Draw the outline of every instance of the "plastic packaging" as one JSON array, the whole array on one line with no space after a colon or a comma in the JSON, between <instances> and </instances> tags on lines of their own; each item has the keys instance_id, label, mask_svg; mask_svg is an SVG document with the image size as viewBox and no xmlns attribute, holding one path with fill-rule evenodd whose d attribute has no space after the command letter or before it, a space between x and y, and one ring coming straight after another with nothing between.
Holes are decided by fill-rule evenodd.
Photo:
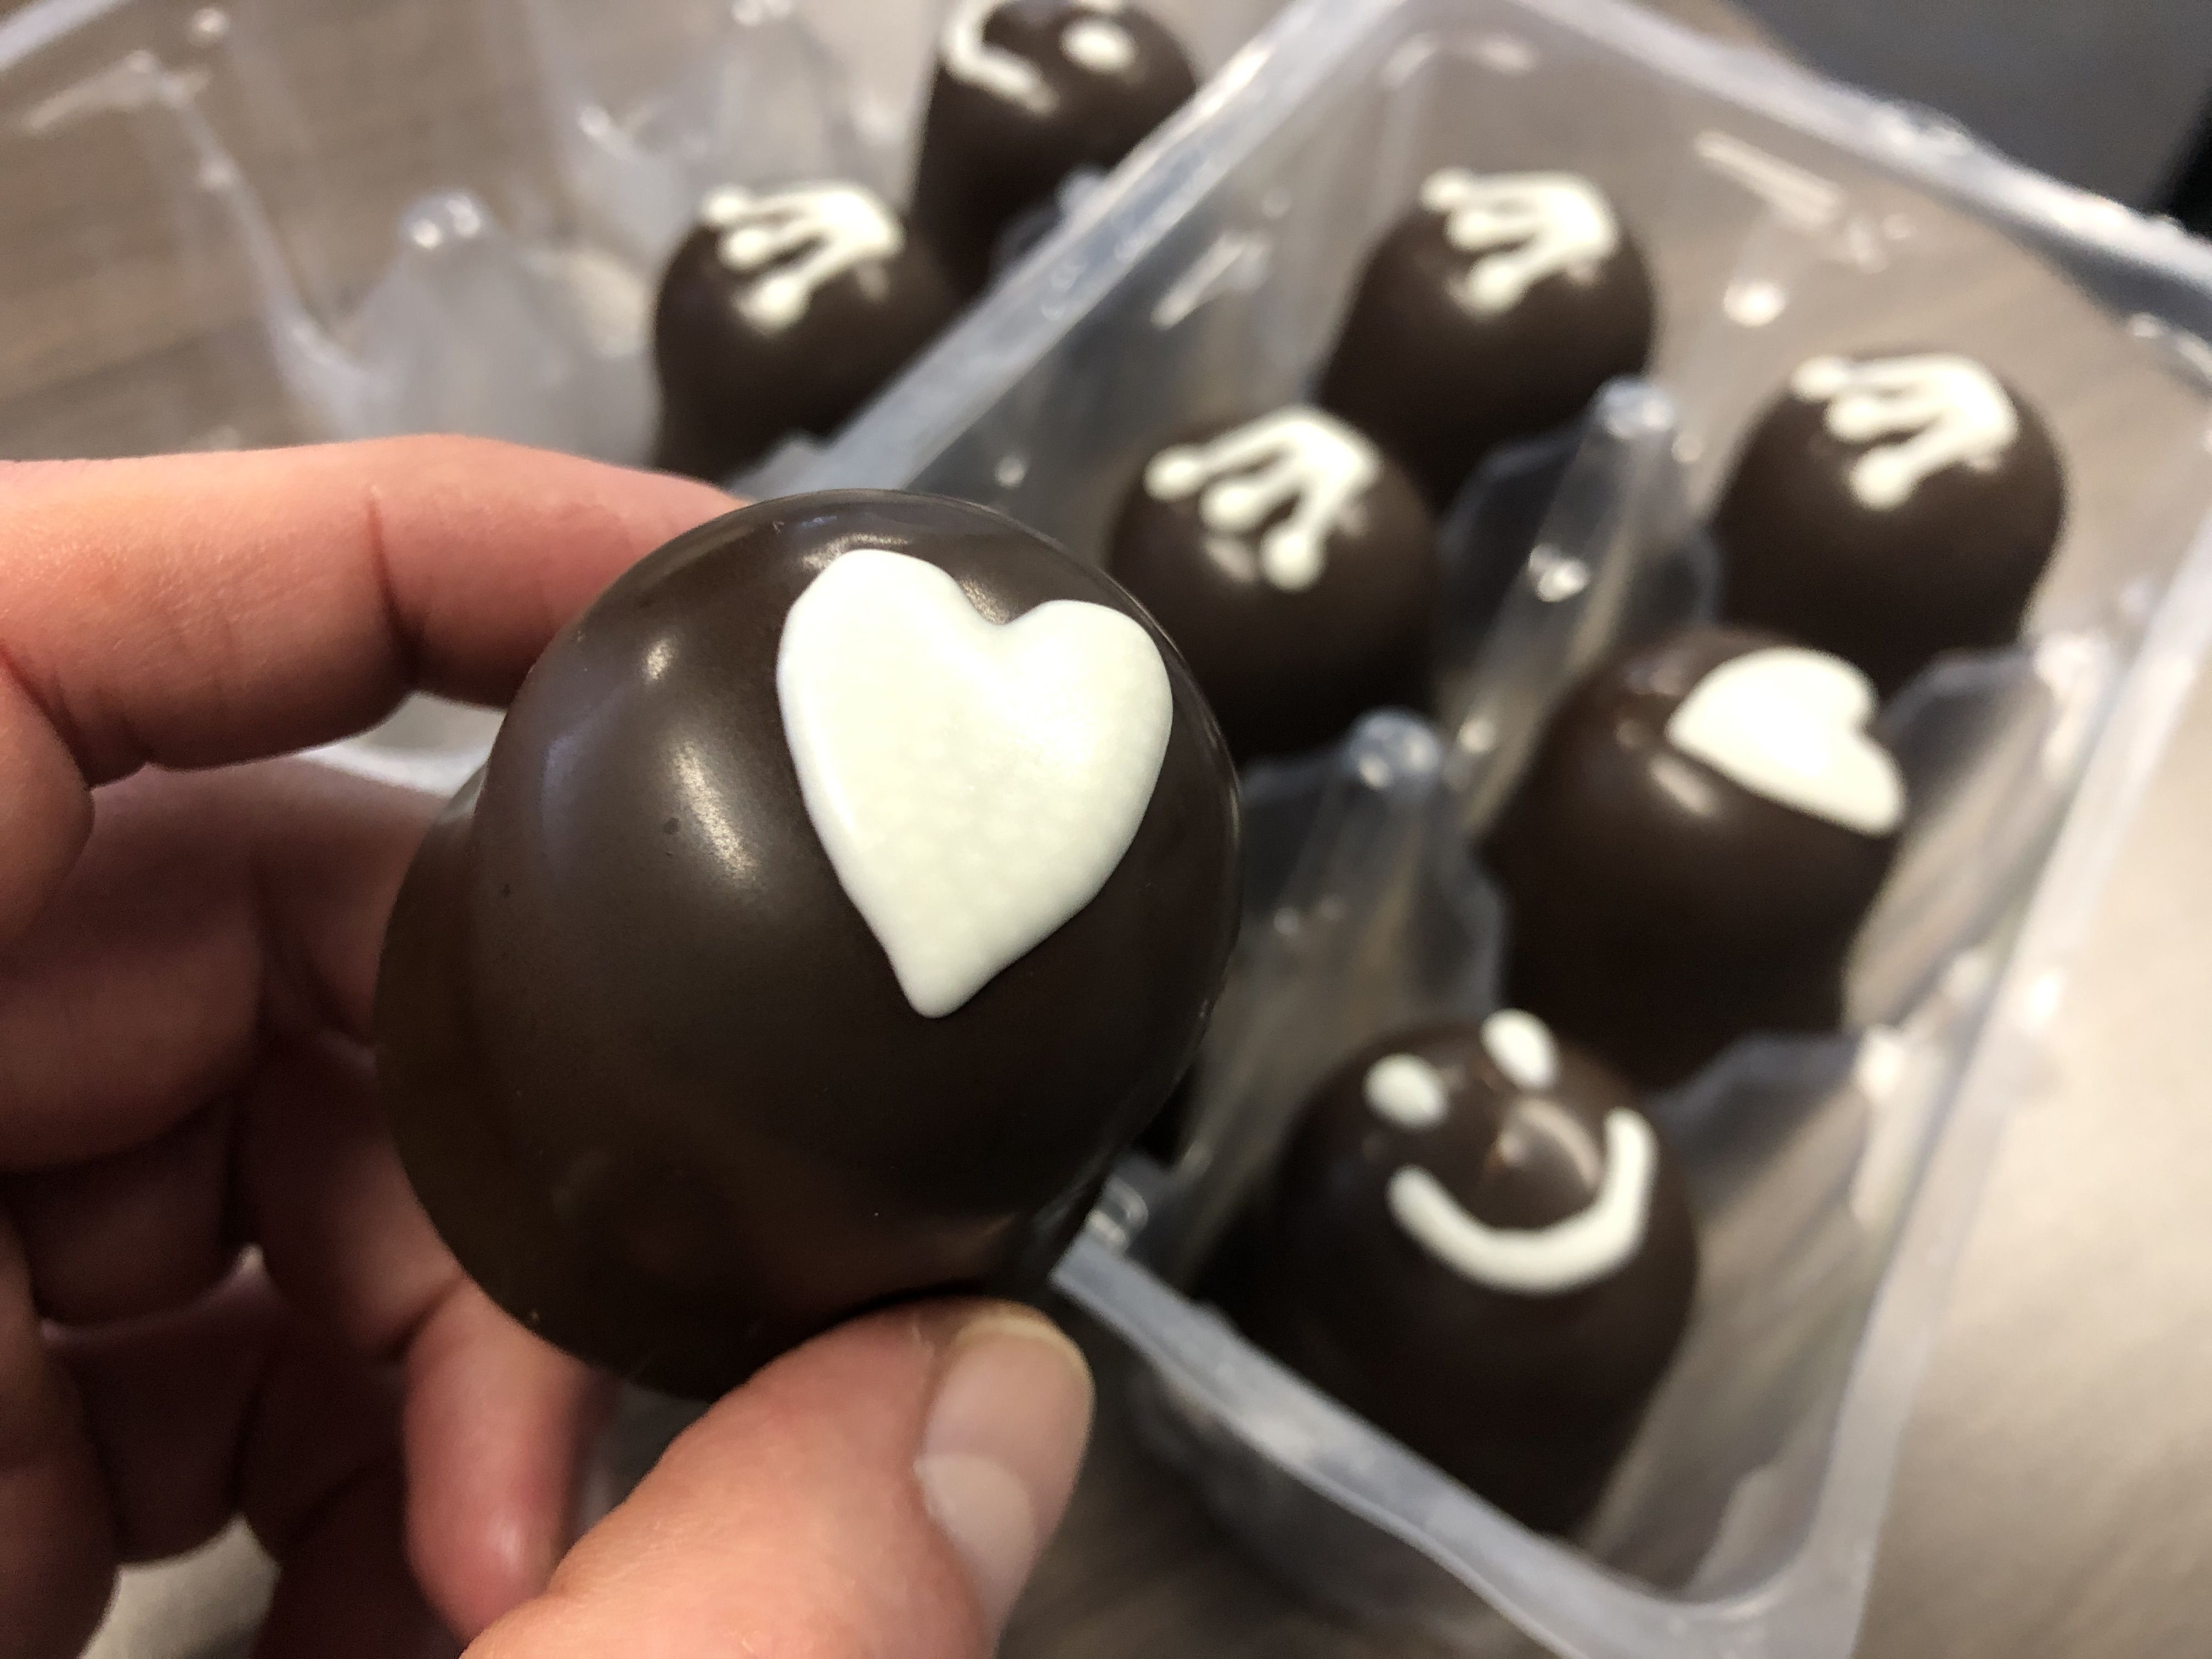
<instances>
[{"instance_id":1,"label":"plastic packaging","mask_svg":"<svg viewBox=\"0 0 2212 1659\"><path fill-rule=\"evenodd\" d=\"M1340 752L1249 778L1251 927L1202 1072L1194 1133L1172 1171L1133 1158L1060 1270L1060 1284L1151 1362L1143 1417L1241 1538L1309 1589L1366 1617L1415 1620L1475 1652L1517 1650L1525 1632L1573 1659L1841 1659L1852 1647L1904 1421L2005 1115L2032 1088L2069 957L2212 630L2211 252L2169 228L2015 169L1936 119L1847 92L1607 0L1299 0L824 454L783 458L794 483L924 487L996 504L1095 556L1121 491L1164 434L1290 398L1314 372L1365 250L1433 166L1571 167L1604 184L1651 256L1665 309L1651 383L1615 386L1582 430L1498 459L1455 514L1440 720L1378 714ZM1709 1264L1691 1336L1595 1521L1572 1543L1532 1535L1279 1368L1181 1288L1260 1171L1306 1083L1359 1037L1410 1014L1491 1005L1500 902L1459 854L1511 781L1549 699L1607 644L1711 604L1711 570L1693 531L1748 420L1810 352L1931 341L1986 357L2045 412L2072 462L2070 527L2021 649L1940 662L1886 716L1923 810L1853 965L1854 1038L1747 1041L1656 1108L1696 1185ZM0 339L0 452L129 451L380 429L489 407L478 368L514 353L563 389L525 413L568 422L550 439L603 451L635 353L649 243L679 216L696 168L850 166L895 184L930 20L836 2L606 9L545 0L447 12L379 0L326 37L270 6L48 0L0 24L0 212L42 263ZM440 788L473 766L490 729L418 709L346 763ZM438 111L329 97L339 77L391 76L448 51L480 58L477 91ZM1212 65L1261 12L1162 3ZM411 123L404 162L356 123ZM634 1401L646 1450L668 1415Z\"/></svg>"},{"instance_id":2,"label":"plastic packaging","mask_svg":"<svg viewBox=\"0 0 2212 1659\"><path fill-rule=\"evenodd\" d=\"M902 199L948 0L625 0L358 1L335 11L267 0L40 0L0 21L0 243L11 250L0 318L0 459L95 456L230 448L433 430L476 434L630 462L647 455L659 410L647 337L658 273L708 186L850 177ZM479 764L496 723L478 713L421 698L368 739L326 752L333 762L387 780L448 792ZM1278 8L1280 0L1147 0L1206 72L1218 69ZM748 495L781 494L819 455L815 441L796 439L742 481ZM1070 234L1085 222L1085 179L1063 192Z\"/></svg>"},{"instance_id":3,"label":"plastic packaging","mask_svg":"<svg viewBox=\"0 0 2212 1659\"><path fill-rule=\"evenodd\" d=\"M1582 170L1609 191L1652 259L1663 305L1652 382L1613 387L1580 432L1496 459L1448 526L1457 614L1446 618L1439 721L1378 714L1337 754L1247 779L1253 848L1246 939L1197 1081L1193 1130L1173 1170L1132 1159L1060 1272L1060 1285L1149 1361L1140 1419L1240 1539L1303 1589L1364 1618L1415 1621L1473 1652L1519 1651L1528 1635L1571 1659L1840 1659L1852 1649L1905 1418L2004 1116L2032 1086L2069 955L2212 628L2212 451L2206 425L2212 252L2165 226L2015 169L1954 130L1603 0L1304 0L1266 33L1174 138L1094 203L1097 222L1020 275L830 449L813 482L913 485L991 502L1097 557L1121 495L1158 441L1200 421L1259 413L1308 385L1366 250L1436 166ZM1278 1366L1188 1292L1208 1249L1264 1171L1304 1090L1340 1055L1399 1020L1493 1006L1500 902L1464 857L1465 835L1496 809L1559 690L1611 645L1711 605L1711 557L1695 533L1748 423L1807 356L1934 341L1995 363L2050 418L2070 462L2070 525L2020 648L1940 659L1884 714L1919 809L1890 885L1863 932L1850 982L1856 1037L1748 1039L1654 1108L1692 1179L1707 1261L1691 1334L1596 1516L1575 1541L1534 1536Z\"/></svg>"},{"instance_id":4,"label":"plastic packaging","mask_svg":"<svg viewBox=\"0 0 2212 1659\"><path fill-rule=\"evenodd\" d=\"M947 0L881 6L872 0L362 0L333 10L262 0L41 0L0 21L0 228L18 264L0 335L0 458L124 454L432 430L467 431L630 461L647 454L657 409L646 338L658 272L708 187L849 177L902 198ZM1277 0L1152 0L1204 71L1217 69L1276 9Z\"/></svg>"}]
</instances>

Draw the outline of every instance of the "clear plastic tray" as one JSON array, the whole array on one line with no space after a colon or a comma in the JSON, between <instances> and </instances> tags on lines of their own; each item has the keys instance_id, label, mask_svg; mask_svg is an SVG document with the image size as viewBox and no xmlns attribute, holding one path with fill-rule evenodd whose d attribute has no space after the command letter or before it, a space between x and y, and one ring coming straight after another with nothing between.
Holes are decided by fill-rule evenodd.
<instances>
[{"instance_id":1,"label":"clear plastic tray","mask_svg":"<svg viewBox=\"0 0 2212 1659\"><path fill-rule=\"evenodd\" d=\"M1302 0L1258 40L1176 135L1097 203L1098 222L1012 282L834 447L809 481L929 489L993 503L1097 557L1122 492L1160 441L1202 419L1254 414L1297 395L1317 368L1366 250L1436 166L1582 170L1608 189L1653 260L1663 309L1652 381L1612 387L1583 430L1499 459L1460 504L1448 536L1462 593L1495 588L1469 561L1518 567L1503 605L1449 617L1440 718L1378 714L1337 754L1247 778L1252 856L1247 933L1198 1079L1194 1132L1172 1170L1132 1158L1058 1282L1149 1361L1139 1419L1238 1536L1298 1587L1363 1617L1418 1622L1471 1651L1517 1651L1528 1636L1574 1659L1840 1659L1852 1650L1904 1421L2004 1117L2030 1089L2069 957L2212 629L2212 444L2207 425L2212 252L2172 228L2016 169L1954 129L1605 0ZM2000 368L2049 418L2071 464L2069 527L2019 649L1942 659L1884 714L1920 808L1909 844L1858 945L1850 990L1856 1037L1747 1040L1653 1109L1683 1157L1700 1207L1707 1260L1690 1336L1595 1518L1573 1541L1533 1535L1261 1355L1190 1291L1208 1249L1261 1175L1305 1089L1342 1054L1401 1020L1493 1006L1500 901L1464 858L1465 833L1495 808L1559 689L1613 643L1710 605L1711 580L1694 534L1749 421L1811 354L1926 343L1973 352Z\"/></svg>"},{"instance_id":2,"label":"clear plastic tray","mask_svg":"<svg viewBox=\"0 0 2212 1659\"><path fill-rule=\"evenodd\" d=\"M1218 74L1203 94L808 469L805 483L930 488L999 505L1094 556L1123 488L1164 434L1292 397L1315 368L1367 246L1436 164L1579 168L1607 187L1651 254L1665 308L1652 383L1615 386L1583 431L1498 462L1453 520L1454 557L1517 566L1505 603L1449 617L1443 719L1378 714L1339 754L1251 777L1252 924L1202 1074L1194 1135L1173 1170L1131 1159L1059 1281L1151 1363L1142 1417L1242 1538L1307 1589L1369 1617L1416 1620L1474 1650L1513 1649L1528 1632L1570 1659L1840 1659L1851 1649L1905 1417L2004 1115L2031 1089L2068 958L2212 629L2212 459L2205 447L2212 253L2174 230L2013 168L1936 119L1860 97L1606 0L1302 0L1232 60L1229 49L1267 8L1158 1ZM1492 809L1558 686L1609 642L1707 602L1690 526L1711 499L1746 422L1814 349L1929 342L1984 356L2035 400L2074 461L2069 532L2021 650L1941 663L1887 717L1927 808L1854 965L1855 1040L1747 1042L1657 1108L1694 1179L1709 1260L1692 1334L1595 1521L1572 1543L1532 1535L1275 1366L1185 1291L1314 1073L1362 1036L1417 1011L1480 1011L1493 998L1498 900L1456 855L1468 826ZM0 24L0 220L29 269L0 339L0 453L112 453L452 424L631 454L649 233L679 219L700 167L769 176L836 158L896 184L935 11L826 1L592 8L586 0L489 0L450 11L385 0L310 21L269 0L220 9L158 0L45 0ZM485 732L420 708L344 762L437 789L475 766ZM560 390L520 411L489 368L512 352ZM1491 510L1534 477L1542 485L1524 550ZM435 58L439 99L338 97L356 83L411 88Z\"/></svg>"},{"instance_id":3,"label":"clear plastic tray","mask_svg":"<svg viewBox=\"0 0 2212 1659\"><path fill-rule=\"evenodd\" d=\"M353 0L336 8L265 0L40 0L0 20L0 234L10 253L0 337L0 457L82 456L235 447L421 430L460 430L628 460L647 454L657 412L647 349L653 282L707 188L847 176L902 199L947 0ZM1205 72L1218 69L1277 8L1279 0L1151 0Z\"/></svg>"},{"instance_id":4,"label":"clear plastic tray","mask_svg":"<svg viewBox=\"0 0 2212 1659\"><path fill-rule=\"evenodd\" d=\"M948 0L352 0L336 9L268 0L35 0L0 23L0 459L100 456L256 447L416 431L461 431L633 462L649 453L658 412L647 336L658 272L708 186L850 176L902 201ZM334 759L372 775L450 792L478 764L495 723L480 713L423 698ZM1222 69L1281 0L1146 0L1206 73ZM819 451L801 439L764 463L746 493L772 494ZM1079 179L1064 196L1063 243L1093 222Z\"/></svg>"}]
</instances>

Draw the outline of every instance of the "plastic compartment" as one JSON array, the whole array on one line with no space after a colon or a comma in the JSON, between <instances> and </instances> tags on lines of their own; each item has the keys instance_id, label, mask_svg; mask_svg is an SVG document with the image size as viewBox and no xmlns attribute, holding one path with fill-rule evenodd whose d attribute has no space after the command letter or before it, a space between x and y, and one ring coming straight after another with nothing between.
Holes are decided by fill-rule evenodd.
<instances>
[{"instance_id":1,"label":"plastic compartment","mask_svg":"<svg viewBox=\"0 0 2212 1659\"><path fill-rule=\"evenodd\" d=\"M430 430L473 433L632 462L645 459L659 415L647 338L658 271L708 186L852 176L902 198L949 0L356 0L337 10L264 0L41 0L0 21L0 240L12 251L0 329L0 458L81 457L240 447ZM325 752L349 769L434 791L456 787L487 751L495 717L422 698L367 739ZM1218 70L1279 7L1279 0L1146 0L1184 41L1201 70ZM797 440L744 483L748 494L775 494L819 452ZM1070 234L1091 218L1072 201Z\"/></svg>"},{"instance_id":2,"label":"plastic compartment","mask_svg":"<svg viewBox=\"0 0 2212 1659\"><path fill-rule=\"evenodd\" d=\"M627 460L645 456L657 412L646 346L653 283L707 188L853 176L901 198L947 0L643 0L614 6L591 0L361 0L334 9L269 0L40 0L0 22L0 230L16 264L0 337L0 457L111 455L439 429L478 433ZM1149 0L1205 70L1217 70L1277 7L1276 0Z\"/></svg>"},{"instance_id":3,"label":"plastic compartment","mask_svg":"<svg viewBox=\"0 0 2212 1659\"><path fill-rule=\"evenodd\" d=\"M1095 557L1124 489L1162 439L1201 419L1256 413L1297 395L1317 367L1367 246L1433 167L1577 168L1605 185L1652 256L1663 306L1654 385L1614 387L1582 432L1500 459L1453 515L1455 557L1519 561L1504 602L1450 618L1440 720L1377 715L1337 755L1247 779L1254 847L1247 939L1200 1076L1194 1133L1174 1170L1132 1159L1059 1273L1060 1285L1151 1362L1143 1419L1236 1533L1302 1588L1370 1618L1417 1621L1472 1651L1517 1651L1529 1635L1571 1659L1840 1659L1852 1649L1905 1418L2005 1114L2032 1087L2067 959L2212 629L2212 445L2207 425L2212 252L2172 229L2014 168L1954 130L1604 0L1301 0L1145 167L1124 177L1094 228L1024 271L830 450L813 483L918 486L995 504ZM1692 1175L1709 1260L1690 1338L1594 1522L1572 1542L1534 1536L1273 1364L1187 1291L1207 1246L1261 1174L1304 1087L1359 1040L1405 1017L1490 1006L1499 902L1461 857L1464 831L1496 807L1551 696L1610 642L1710 603L1711 574L1694 534L1748 422L1806 356L1925 343L1969 350L1998 366L2047 416L2072 462L2069 531L2020 649L1940 661L1883 716L1917 790L1917 827L1854 960L1852 1038L1747 1041L1656 1108Z\"/></svg>"},{"instance_id":4,"label":"plastic compartment","mask_svg":"<svg viewBox=\"0 0 2212 1659\"><path fill-rule=\"evenodd\" d=\"M1455 520L1455 550L1521 564L1498 613L1457 616L1442 722L1379 716L1340 755L1250 779L1255 926L1209 1054L1195 1139L1172 1173L1133 1159L1059 1280L1152 1363L1146 1419L1255 1552L1356 1612L1419 1620L1474 1650L1515 1648L1525 1630L1572 1659L1839 1659L1851 1649L1902 1425L2005 1114L2030 1087L2068 957L2212 629L2212 462L2205 441L2212 254L2171 229L2012 168L1937 121L1844 92L1604 0L1302 0L810 470L807 483L920 486L996 503L1093 555L1122 489L1166 432L1289 398L1315 368L1367 245L1432 165L1574 167L1605 184L1651 252L1666 307L1654 387L1620 387L1581 435L1499 462ZM1494 804L1557 685L1610 639L1702 603L1692 525L1754 410L1812 350L1923 341L1984 355L2033 398L2076 461L2070 529L2022 650L1943 663L1887 714L1929 810L1863 940L1852 990L1864 1038L1744 1044L1658 1108L1698 1185L1711 1263L1693 1334L1595 1522L1574 1545L1533 1536L1276 1367L1179 1288L1327 1049L1418 1009L1480 1009L1493 994L1497 901L1455 856L1466 825ZM449 15L380 0L311 27L274 6L46 0L0 27L0 211L32 271L0 350L0 450L92 453L287 440L392 397L477 395L441 352L479 302L555 375L620 375L623 349L595 350L642 316L640 240L740 94L797 115L735 126L764 171L824 145L896 179L927 53L862 3L593 9L579 0L491 0ZM474 765L477 744L398 732L349 762L437 787ZM448 108L337 95L356 82L410 87L430 58L469 60ZM1238 33L1222 6L1161 4L1214 63ZM1496 507L1534 479L1526 559ZM792 84L839 88L828 103L783 100ZM1314 1013L1297 1045L1275 1036L1293 1009Z\"/></svg>"},{"instance_id":5,"label":"plastic compartment","mask_svg":"<svg viewBox=\"0 0 2212 1659\"><path fill-rule=\"evenodd\" d=\"M1882 734L1903 762L1918 813L1892 886L1863 936L1850 987L1859 1036L1747 1038L1692 1081L1648 1103L1690 1173L1705 1245L1698 1304L1688 1338L1583 1543L1609 1565L1662 1585L1722 1583L1764 1563L1777 1544L1777 1464L1802 1426L1827 1414L1969 1041L1984 1016L2007 915L2035 875L2082 772L2130 629L2118 618L2010 651L1958 656L1929 671L1885 712ZM1407 714L1374 714L1334 757L1251 776L1256 859L1241 957L1199 1075L1193 1133L1173 1170L1137 1182L1111 1210L1120 1246L1174 1284L1200 1284L1213 1246L1267 1172L1307 1092L1346 1053L1393 1028L1494 1011L1506 907L1466 853L1550 704L1589 658L1710 612L1711 584L1673 580L1682 560L1674 411L1664 393L1626 382L1604 395L1469 679L1477 696L1459 742ZM1419 1622L1479 1650L1508 1638L1450 1578L1411 1571L1403 1547L1327 1510L1288 1468L1252 1425L1305 1419L1321 1447L1376 1438L1293 1376L1237 1344L1244 1376L1226 1393L1217 1356L1194 1377L1186 1352L1160 1364L1139 1420L1261 1554L1293 1582L1357 1613ZM1378 1471L1376 1488L1405 1503L1422 1490ZM1162 1331L1140 1326L1138 1340L1158 1362Z\"/></svg>"}]
</instances>

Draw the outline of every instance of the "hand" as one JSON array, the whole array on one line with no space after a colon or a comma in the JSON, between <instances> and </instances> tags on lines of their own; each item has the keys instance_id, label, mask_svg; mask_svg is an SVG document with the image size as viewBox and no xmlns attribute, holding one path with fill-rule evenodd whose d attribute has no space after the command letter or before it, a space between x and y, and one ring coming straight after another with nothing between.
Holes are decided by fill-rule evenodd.
<instances>
[{"instance_id":1,"label":"hand","mask_svg":"<svg viewBox=\"0 0 2212 1659\"><path fill-rule=\"evenodd\" d=\"M0 468L0 1630L19 1659L73 1655L97 1626L118 1564L178 1553L243 1513L283 1569L259 1652L267 1659L450 1652L449 1629L489 1656L983 1654L1066 1500L1088 1420L1091 1383L1073 1346L1036 1315L983 1304L945 1304L872 1316L795 1352L718 1406L678 1442L635 1495L565 1557L582 1447L605 1413L605 1385L498 1312L462 1274L416 1205L382 1124L367 1053L372 993L385 917L434 804L277 756L367 727L412 688L502 702L553 634L637 556L732 504L704 486L469 441L410 440L289 452Z\"/></svg>"}]
</instances>

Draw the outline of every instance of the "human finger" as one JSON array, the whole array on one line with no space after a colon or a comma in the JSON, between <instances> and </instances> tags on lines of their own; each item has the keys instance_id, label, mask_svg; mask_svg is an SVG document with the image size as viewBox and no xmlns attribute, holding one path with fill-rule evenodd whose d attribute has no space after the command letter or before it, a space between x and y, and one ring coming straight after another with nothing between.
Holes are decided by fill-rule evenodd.
<instances>
[{"instance_id":1,"label":"human finger","mask_svg":"<svg viewBox=\"0 0 2212 1659\"><path fill-rule=\"evenodd\" d=\"M28 1268L4 1212L0 1212L0 1629L9 1632L22 1659L72 1659L94 1631L112 1590L117 1549L102 1474L84 1425L81 1404L67 1373L48 1352L32 1295Z\"/></svg>"},{"instance_id":2,"label":"human finger","mask_svg":"<svg viewBox=\"0 0 2212 1659\"><path fill-rule=\"evenodd\" d=\"M674 1443L633 1496L584 1539L563 1562L549 1590L493 1627L471 1650L472 1659L580 1659L619 1650L687 1659L745 1651L836 1656L896 1652L921 1659L982 1659L1065 1508L1079 1462L1092 1402L1089 1374L1075 1346L1038 1314L995 1304L963 1304L885 1311L837 1330L786 1356L714 1407Z\"/></svg>"},{"instance_id":3,"label":"human finger","mask_svg":"<svg viewBox=\"0 0 2212 1659\"><path fill-rule=\"evenodd\" d=\"M554 633L632 562L665 540L734 504L698 483L475 440L411 438L299 449L87 463L21 463L0 467L0 517L10 550L0 573L0 838L11 856L0 871L0 939L34 915L90 832L89 788L149 764L207 767L303 747L363 728L416 686L479 701L503 701Z\"/></svg>"}]
</instances>

